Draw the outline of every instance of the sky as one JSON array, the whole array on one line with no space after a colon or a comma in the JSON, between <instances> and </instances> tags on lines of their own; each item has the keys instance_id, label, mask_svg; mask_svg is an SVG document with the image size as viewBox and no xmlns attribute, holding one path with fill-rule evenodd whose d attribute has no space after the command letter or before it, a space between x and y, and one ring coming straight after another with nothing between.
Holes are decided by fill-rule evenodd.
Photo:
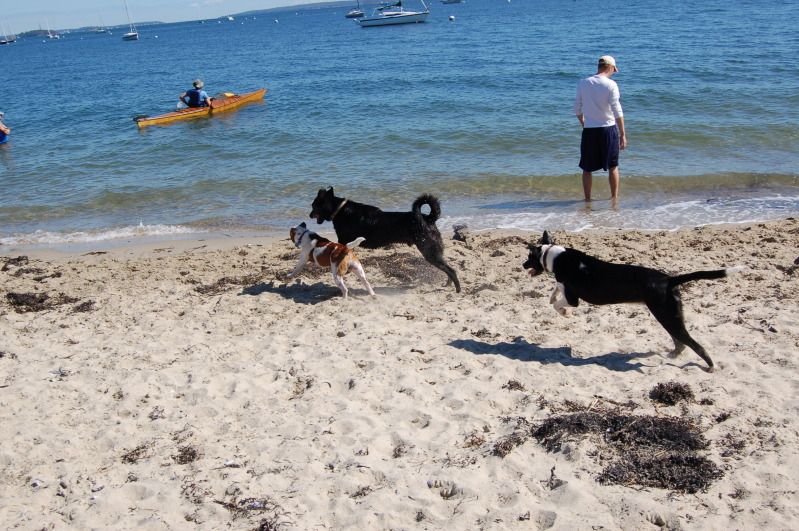
<instances>
[{"instance_id":1,"label":"sky","mask_svg":"<svg viewBox=\"0 0 799 531\"><path fill-rule=\"evenodd\" d=\"M4 27L9 32L19 33L38 28L62 29L101 25L108 26L127 24L124 0L0 0L0 28ZM171 22L212 18L251 10L266 9L289 5L315 3L321 0L127 0L129 10L134 22L156 21Z\"/></svg>"}]
</instances>

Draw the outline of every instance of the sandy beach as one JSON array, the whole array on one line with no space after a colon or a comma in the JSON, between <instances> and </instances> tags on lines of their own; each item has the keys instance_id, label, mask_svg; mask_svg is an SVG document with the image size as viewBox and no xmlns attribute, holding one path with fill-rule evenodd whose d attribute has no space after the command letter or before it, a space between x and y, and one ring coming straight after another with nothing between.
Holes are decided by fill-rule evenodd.
<instances>
[{"instance_id":1,"label":"sandy beach","mask_svg":"<svg viewBox=\"0 0 799 531\"><path fill-rule=\"evenodd\" d=\"M788 219L751 225L706 227L672 232L554 232L556 242L605 259L654 267L672 273L741 265L747 270L724 280L695 282L682 287L688 330L712 355L718 370L707 374L700 358L688 350L678 359L667 359L672 340L642 305L579 306L568 319L558 315L549 303L554 277L529 277L521 266L537 233L479 232L459 242L446 235L446 257L460 275L463 293L444 286L446 278L410 247L357 251L377 296L369 297L353 275L347 277L351 298L342 299L327 270L309 269L290 283L278 279L293 267L299 253L287 239L188 240L73 253L0 251L0 419L4 431L0 456L0 521L6 529L792 529L799 527L799 379L799 220Z\"/></svg>"}]
</instances>

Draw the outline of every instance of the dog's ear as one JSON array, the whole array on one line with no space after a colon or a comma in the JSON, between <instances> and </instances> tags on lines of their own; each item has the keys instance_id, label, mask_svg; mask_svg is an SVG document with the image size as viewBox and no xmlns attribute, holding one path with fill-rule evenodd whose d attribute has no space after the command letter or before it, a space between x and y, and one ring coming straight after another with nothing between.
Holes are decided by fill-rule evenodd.
<instances>
[{"instance_id":1,"label":"dog's ear","mask_svg":"<svg viewBox=\"0 0 799 531\"><path fill-rule=\"evenodd\" d=\"M334 195L334 191L332 186L330 187L329 187L326 193L330 196L332 197Z\"/></svg>"},{"instance_id":2,"label":"dog's ear","mask_svg":"<svg viewBox=\"0 0 799 531\"><path fill-rule=\"evenodd\" d=\"M307 228L306 225L305 221L304 223L303 221L299 226L303 228Z\"/></svg>"},{"instance_id":3,"label":"dog's ear","mask_svg":"<svg viewBox=\"0 0 799 531\"><path fill-rule=\"evenodd\" d=\"M541 245L545 245L552 244L553 242L549 235L548 231L545 230L541 238L540 243Z\"/></svg>"},{"instance_id":4,"label":"dog's ear","mask_svg":"<svg viewBox=\"0 0 799 531\"><path fill-rule=\"evenodd\" d=\"M326 193L325 189L319 189L318 192L317 197L324 197L324 196Z\"/></svg>"}]
</instances>

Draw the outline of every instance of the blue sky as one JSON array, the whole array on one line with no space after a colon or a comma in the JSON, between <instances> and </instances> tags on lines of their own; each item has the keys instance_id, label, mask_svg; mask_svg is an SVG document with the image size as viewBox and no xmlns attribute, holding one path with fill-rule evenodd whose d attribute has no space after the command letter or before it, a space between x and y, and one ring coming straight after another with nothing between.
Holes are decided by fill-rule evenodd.
<instances>
[{"instance_id":1,"label":"blue sky","mask_svg":"<svg viewBox=\"0 0 799 531\"><path fill-rule=\"evenodd\" d=\"M61 28L70 28L103 24L109 26L127 23L123 0L0 0L0 25L11 32L21 32L49 25L52 29ZM171 22L215 17L250 10L265 9L288 5L315 3L321 0L127 0L133 21L156 21Z\"/></svg>"}]
</instances>

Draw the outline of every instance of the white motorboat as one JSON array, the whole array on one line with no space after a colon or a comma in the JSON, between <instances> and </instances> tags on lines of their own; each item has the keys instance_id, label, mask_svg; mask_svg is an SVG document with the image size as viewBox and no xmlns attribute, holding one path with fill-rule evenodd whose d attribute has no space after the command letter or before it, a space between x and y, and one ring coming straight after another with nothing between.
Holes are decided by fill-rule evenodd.
<instances>
[{"instance_id":1,"label":"white motorboat","mask_svg":"<svg viewBox=\"0 0 799 531\"><path fill-rule=\"evenodd\" d=\"M420 0L424 7L424 11L407 11L403 9L402 0L397 0L397 2L377 7L373 12L371 16L358 19L357 22L363 27L368 27L412 23L424 22L429 14L429 9L424 0Z\"/></svg>"}]
</instances>

